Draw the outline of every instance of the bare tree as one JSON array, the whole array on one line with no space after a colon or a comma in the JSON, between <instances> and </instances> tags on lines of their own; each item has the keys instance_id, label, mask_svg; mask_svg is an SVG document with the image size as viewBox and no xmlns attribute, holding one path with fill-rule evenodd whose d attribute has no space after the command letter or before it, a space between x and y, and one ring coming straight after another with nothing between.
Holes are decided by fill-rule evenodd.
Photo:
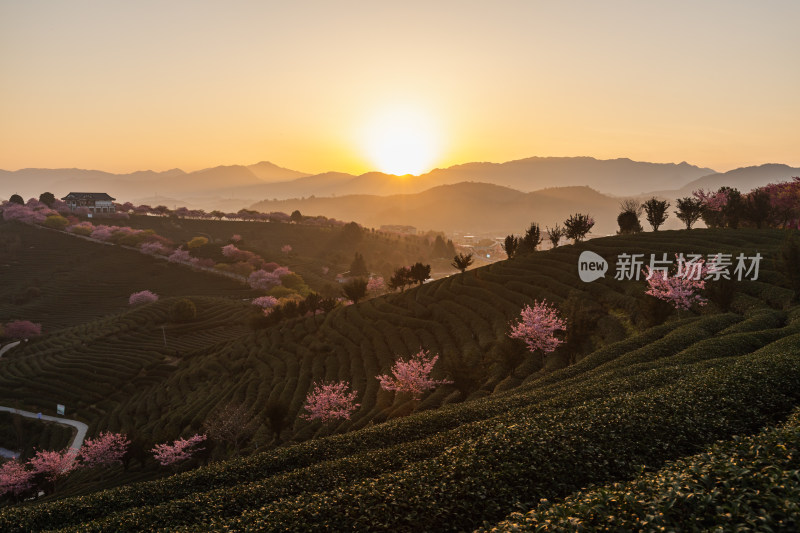
<instances>
[{"instance_id":1,"label":"bare tree","mask_svg":"<svg viewBox=\"0 0 800 533\"><path fill-rule=\"evenodd\" d=\"M234 452L238 456L241 444L255 432L257 423L251 411L241 404L233 402L213 412L203 424L203 429L211 439L218 442L232 444Z\"/></svg>"}]
</instances>

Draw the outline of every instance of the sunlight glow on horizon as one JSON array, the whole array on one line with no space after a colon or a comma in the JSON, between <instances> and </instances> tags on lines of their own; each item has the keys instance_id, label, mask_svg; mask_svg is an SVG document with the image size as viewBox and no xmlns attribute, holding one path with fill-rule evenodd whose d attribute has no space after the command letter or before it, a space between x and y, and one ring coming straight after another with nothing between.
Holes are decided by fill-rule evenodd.
<instances>
[{"instance_id":1,"label":"sunlight glow on horizon","mask_svg":"<svg viewBox=\"0 0 800 533\"><path fill-rule=\"evenodd\" d=\"M441 160L441 136L430 117L416 108L399 106L379 113L372 118L365 128L362 142L367 156L377 171L400 176L409 174L418 175L428 172Z\"/></svg>"},{"instance_id":2,"label":"sunlight glow on horizon","mask_svg":"<svg viewBox=\"0 0 800 533\"><path fill-rule=\"evenodd\" d=\"M306 4L234 0L224 5L206 0L118 2L105 0L18 2L0 0L0 70L4 73L0 106L0 169L43 168L84 168L118 173L179 168L187 172L224 165L249 165L263 161L310 174L325 172L415 174L468 162L503 162L534 157L624 158L657 163L688 163L721 171L773 162L800 167L800 101L795 92L800 83L800 43L794 27L800 16L800 2L775 0L768 7L754 2L719 0L656 3L619 0L580 3L510 0L493 3L449 0L365 3L352 0Z\"/></svg>"}]
</instances>

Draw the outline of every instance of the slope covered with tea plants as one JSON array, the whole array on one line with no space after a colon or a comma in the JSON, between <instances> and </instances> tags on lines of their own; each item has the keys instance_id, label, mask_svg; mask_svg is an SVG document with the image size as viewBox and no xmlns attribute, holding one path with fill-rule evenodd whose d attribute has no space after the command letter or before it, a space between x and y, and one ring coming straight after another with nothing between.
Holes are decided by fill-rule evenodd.
<instances>
[{"instance_id":1,"label":"slope covered with tea plants","mask_svg":"<svg viewBox=\"0 0 800 533\"><path fill-rule=\"evenodd\" d=\"M13 398L29 402L69 388L69 380L91 379L89 372L102 371L108 390L97 387L88 399L72 398L94 430L107 429L172 438L198 431L208 413L232 400L246 405L258 420L265 420L269 402L285 402L291 422L279 448L226 463L217 463L175 477L2 512L0 528L80 528L85 531L166 528L304 530L369 527L399 530L466 529L498 521L516 508L530 508L542 498L560 498L588 484L630 479L642 464L653 467L692 453L715 440L753 431L785 416L797 404L800 386L800 312L773 261L785 235L778 231L710 230L608 238L531 254L317 316L287 321L265 330L243 332L235 338L215 338L190 346L191 332L205 329L186 322L187 346L174 361L150 344L108 335L106 351L128 347L118 365L113 357L83 362L81 345L38 352L25 347L0 364L0 376L12 376L0 388L14 387ZM604 279L588 284L577 279L577 256L587 248L611 259L621 253L761 253L764 257L758 281L740 281L721 298L696 313L667 316L644 296L644 282ZM557 304L581 331L547 359L548 373L539 373L543 360L507 337L508 325L523 305L541 297ZM422 346L442 356L433 375L454 380L417 402L379 390L375 376L387 371L396 355L412 354ZM351 381L361 406L348 421L326 427L297 418L312 383L322 379ZM166 301L124 315L154 335L164 323ZM246 448L270 446L278 441L263 425ZM135 360L156 366L132 387L123 383L142 369ZM37 370L58 367L39 383ZM103 327L117 327L118 316Z\"/></svg>"},{"instance_id":2,"label":"slope covered with tea plants","mask_svg":"<svg viewBox=\"0 0 800 533\"><path fill-rule=\"evenodd\" d=\"M250 298L258 294L245 285L233 280L193 270L116 246L106 245L35 226L13 222L0 222L0 267L3 281L0 285L0 322L23 319L42 324L44 332L51 332L128 310L128 297L135 291L150 290L163 297L178 296L213 296L239 299Z\"/></svg>"},{"instance_id":3,"label":"slope covered with tea plants","mask_svg":"<svg viewBox=\"0 0 800 533\"><path fill-rule=\"evenodd\" d=\"M721 529L725 530L794 531L800 527L800 456L796 453L800 442L800 414L796 409L784 424L768 428L752 436L737 436L729 441L720 441L699 454L669 463L657 471L644 473L629 482L597 487L576 493L557 503L544 501L528 514L516 513L490 531L537 531L544 527L558 526L597 531L698 530Z\"/></svg>"}]
</instances>

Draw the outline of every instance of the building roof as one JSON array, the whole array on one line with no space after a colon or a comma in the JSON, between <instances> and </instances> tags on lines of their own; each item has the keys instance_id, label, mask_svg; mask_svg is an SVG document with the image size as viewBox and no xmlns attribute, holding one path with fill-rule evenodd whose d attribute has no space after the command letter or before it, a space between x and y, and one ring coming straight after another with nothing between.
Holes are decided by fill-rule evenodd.
<instances>
[{"instance_id":1,"label":"building roof","mask_svg":"<svg viewBox=\"0 0 800 533\"><path fill-rule=\"evenodd\" d=\"M85 192L70 192L69 194L62 198L62 200L66 200L69 198L76 199L89 199L105 201L113 201L116 199L105 193L97 193L93 192L89 193Z\"/></svg>"}]
</instances>

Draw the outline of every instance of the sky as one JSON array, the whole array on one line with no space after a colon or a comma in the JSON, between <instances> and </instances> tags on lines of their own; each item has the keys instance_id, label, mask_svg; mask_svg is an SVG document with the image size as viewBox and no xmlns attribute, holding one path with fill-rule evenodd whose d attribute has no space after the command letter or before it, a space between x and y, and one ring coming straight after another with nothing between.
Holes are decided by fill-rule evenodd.
<instances>
[{"instance_id":1,"label":"sky","mask_svg":"<svg viewBox=\"0 0 800 533\"><path fill-rule=\"evenodd\" d=\"M800 2L790 1L492 1L204 1L42 1L0 0L0 168L87 168L118 172L180 168L187 171L227 164L251 164L263 160L304 172L422 171L473 161L500 162L534 156L589 156L605 159L623 157L649 162L687 162L720 171L772 162L800 166Z\"/></svg>"}]
</instances>

